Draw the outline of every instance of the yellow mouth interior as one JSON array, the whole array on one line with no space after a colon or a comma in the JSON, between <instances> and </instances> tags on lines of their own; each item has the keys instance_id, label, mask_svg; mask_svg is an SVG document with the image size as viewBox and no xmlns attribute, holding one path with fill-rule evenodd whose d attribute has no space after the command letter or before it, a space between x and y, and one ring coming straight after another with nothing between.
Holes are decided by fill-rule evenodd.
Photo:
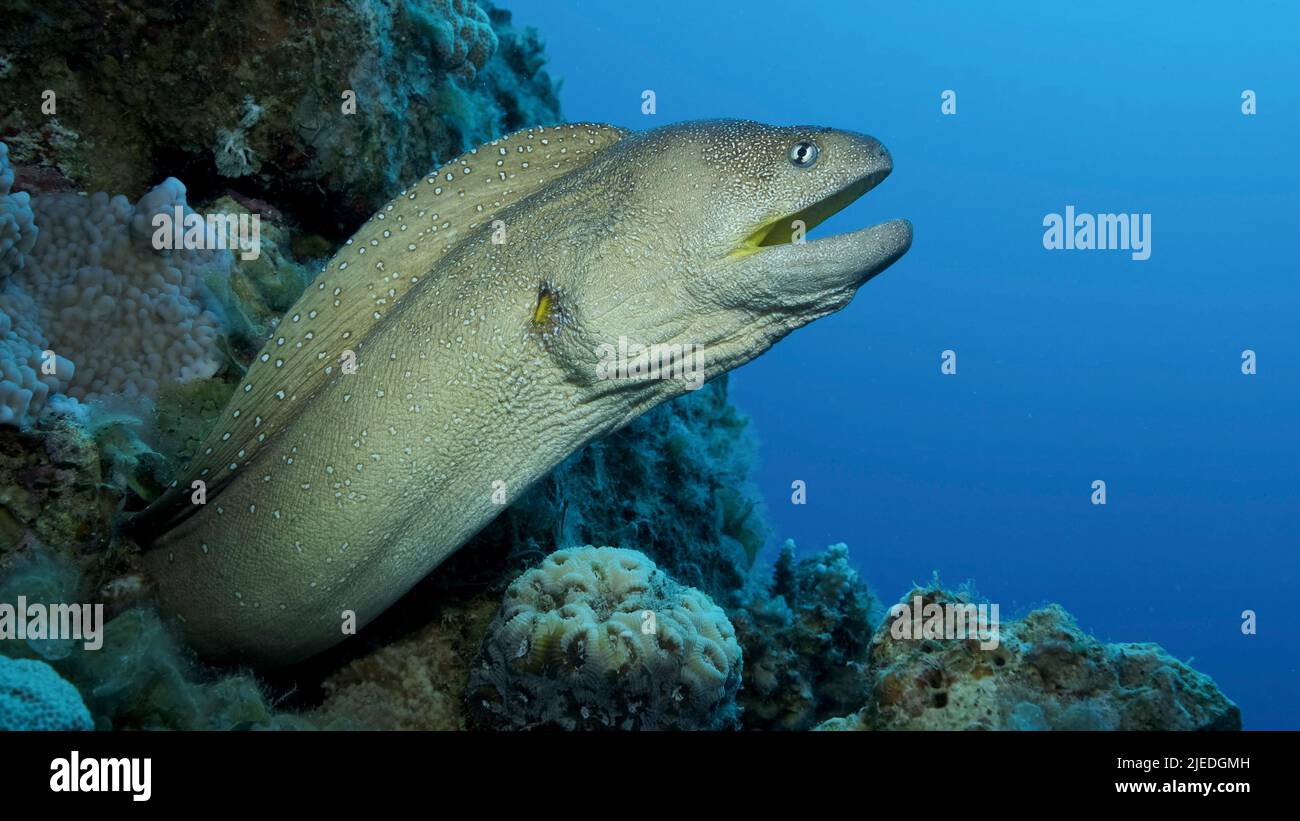
<instances>
[{"instance_id":1,"label":"yellow mouth interior","mask_svg":"<svg viewBox=\"0 0 1300 821\"><path fill-rule=\"evenodd\" d=\"M796 221L802 222L804 234L846 207L873 187L877 180L875 174L867 176L842 190L795 213L765 224L752 233L730 255L734 257L743 257L767 247L793 243Z\"/></svg>"}]
</instances>

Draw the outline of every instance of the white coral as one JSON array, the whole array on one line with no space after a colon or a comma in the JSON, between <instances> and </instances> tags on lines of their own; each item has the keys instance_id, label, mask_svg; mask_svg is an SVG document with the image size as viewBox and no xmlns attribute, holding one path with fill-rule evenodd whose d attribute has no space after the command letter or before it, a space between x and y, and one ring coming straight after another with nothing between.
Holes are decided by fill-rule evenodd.
<instances>
[{"instance_id":1,"label":"white coral","mask_svg":"<svg viewBox=\"0 0 1300 821\"><path fill-rule=\"evenodd\" d=\"M0 278L7 274L0 298L0 424L25 425L37 415L49 397L60 392L81 401L120 395L129 399L154 397L162 384L213 376L220 366L221 319L206 307L205 276L227 274L232 261L229 251L154 249L155 214L188 215L184 186L174 178L167 179L132 205L125 196L53 194L26 200L26 194L8 194L7 151L0 152L0 215L14 214L29 205L27 223L17 218L6 224L0 216L0 238L13 225L21 239L0 247ZM28 243L27 225L39 226Z\"/></svg>"},{"instance_id":2,"label":"white coral","mask_svg":"<svg viewBox=\"0 0 1300 821\"><path fill-rule=\"evenodd\" d=\"M24 192L11 193L14 175L8 161L8 146L0 142L0 283L9 274L21 268L26 254L30 252L37 239L37 235L29 195Z\"/></svg>"},{"instance_id":3,"label":"white coral","mask_svg":"<svg viewBox=\"0 0 1300 821\"><path fill-rule=\"evenodd\" d=\"M47 350L45 339L34 319L38 310L29 296L20 289L12 287L0 292L0 424L23 425L38 413L50 396L62 393L76 372L72 362Z\"/></svg>"},{"instance_id":4,"label":"white coral","mask_svg":"<svg viewBox=\"0 0 1300 821\"><path fill-rule=\"evenodd\" d=\"M213 153L218 173L225 177L238 178L255 172L260 165L252 148L247 145L247 131L258 122L265 110L249 94L244 100L242 117L234 129L218 128Z\"/></svg>"}]
</instances>

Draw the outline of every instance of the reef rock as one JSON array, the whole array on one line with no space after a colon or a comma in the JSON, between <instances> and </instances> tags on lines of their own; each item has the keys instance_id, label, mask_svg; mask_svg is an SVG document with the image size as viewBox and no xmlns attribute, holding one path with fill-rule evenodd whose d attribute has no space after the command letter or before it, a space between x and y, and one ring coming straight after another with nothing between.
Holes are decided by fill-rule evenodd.
<instances>
[{"instance_id":1,"label":"reef rock","mask_svg":"<svg viewBox=\"0 0 1300 821\"><path fill-rule=\"evenodd\" d=\"M114 488L112 457L104 455L102 445L82 424L76 413L61 413L48 410L32 430L20 431L10 427L0 427L0 579L16 556L18 547L27 543L48 545L71 556L101 551L108 545L113 529L113 521L124 487Z\"/></svg>"},{"instance_id":2,"label":"reef rock","mask_svg":"<svg viewBox=\"0 0 1300 821\"><path fill-rule=\"evenodd\" d=\"M980 638L947 639L897 638L892 634L893 619L886 619L873 636L870 659L870 697L858 713L822 723L820 730L911 730L915 729L1026 730L1240 730L1240 710L1218 690L1211 679L1168 655L1158 645L1129 643L1105 644L1084 633L1058 604L999 625L997 646L981 649ZM968 596L933 587L911 591L902 601L939 605L972 603Z\"/></svg>"},{"instance_id":3,"label":"reef rock","mask_svg":"<svg viewBox=\"0 0 1300 821\"><path fill-rule=\"evenodd\" d=\"M483 636L499 608L499 597L483 594L466 601L438 602L439 618L346 664L326 677L323 686L326 696L323 703L309 714L318 726L340 729L391 730L465 730L464 696L470 667L480 647Z\"/></svg>"},{"instance_id":4,"label":"reef rock","mask_svg":"<svg viewBox=\"0 0 1300 821\"><path fill-rule=\"evenodd\" d=\"M861 705L868 695L867 661L873 625L878 621L879 604L850 564L845 544L832 545L820 554L796 562L794 543L787 539L778 558L770 584L747 592L739 606L728 611L745 655L744 683L738 700L744 709L744 729L802 730Z\"/></svg>"},{"instance_id":5,"label":"reef rock","mask_svg":"<svg viewBox=\"0 0 1300 821\"><path fill-rule=\"evenodd\" d=\"M735 696L741 680L741 650L726 614L700 591L676 583L637 550L589 546L556 551L538 567L523 574L509 587L470 675L466 705L477 725L507 729L703 729L735 726Z\"/></svg>"},{"instance_id":6,"label":"reef rock","mask_svg":"<svg viewBox=\"0 0 1300 821\"><path fill-rule=\"evenodd\" d=\"M336 4L291 0L236 0L220 4L161 4L140 0L12 0L0 17L0 126L26 179L45 188L119 191L135 197L169 173L185 176L202 200L235 182L244 194L273 202L300 223L315 223L333 235L346 236L399 189L464 148L525 126L558 122L559 110L554 86L541 70L541 46L534 31L514 29L508 14L476 0L385 0Z\"/></svg>"},{"instance_id":7,"label":"reef rock","mask_svg":"<svg viewBox=\"0 0 1300 821\"><path fill-rule=\"evenodd\" d=\"M202 205L203 211L236 219L258 219L258 254L234 254L228 275L207 277L205 283L216 301L224 318L224 330L231 343L231 354L241 365L246 366L280 322L284 314L302 294L324 264L328 255L328 246L297 253L294 249L297 239L302 236L288 225L283 215L267 204L227 194Z\"/></svg>"},{"instance_id":8,"label":"reef rock","mask_svg":"<svg viewBox=\"0 0 1300 821\"><path fill-rule=\"evenodd\" d=\"M122 573L102 573L63 552L43 550L38 544L25 547L0 568L0 602L16 602L21 595L31 602L103 602L102 646L88 648L85 642L66 638L0 641L0 730L5 729L6 692L10 687L33 692L66 707L76 718L77 729L156 729L222 730L239 729L307 728L317 726L300 717L277 711L258 680L243 672L224 672L200 667L164 627L154 609L141 605L147 594L140 577ZM37 671L36 685L6 671ZM114 578L95 592L92 587L108 574Z\"/></svg>"},{"instance_id":9,"label":"reef rock","mask_svg":"<svg viewBox=\"0 0 1300 821\"><path fill-rule=\"evenodd\" d=\"M99 729L174 729L205 730L270 729L307 729L315 725L294 715L277 712L254 676L243 672L224 673L201 669L165 629L154 610L136 607L125 611L104 625L104 647L98 651L77 650L56 664L70 680L85 684L87 701Z\"/></svg>"}]
</instances>

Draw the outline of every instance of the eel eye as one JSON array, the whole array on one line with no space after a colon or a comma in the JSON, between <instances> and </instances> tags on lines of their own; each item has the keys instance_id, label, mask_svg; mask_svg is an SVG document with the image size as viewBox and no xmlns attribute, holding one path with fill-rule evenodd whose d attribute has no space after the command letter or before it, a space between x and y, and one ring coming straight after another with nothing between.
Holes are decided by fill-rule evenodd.
<instances>
[{"instance_id":1,"label":"eel eye","mask_svg":"<svg viewBox=\"0 0 1300 821\"><path fill-rule=\"evenodd\" d=\"M804 140L796 143L792 146L788 155L791 163L798 168L808 168L815 164L819 153L819 149L817 145L810 141Z\"/></svg>"}]
</instances>

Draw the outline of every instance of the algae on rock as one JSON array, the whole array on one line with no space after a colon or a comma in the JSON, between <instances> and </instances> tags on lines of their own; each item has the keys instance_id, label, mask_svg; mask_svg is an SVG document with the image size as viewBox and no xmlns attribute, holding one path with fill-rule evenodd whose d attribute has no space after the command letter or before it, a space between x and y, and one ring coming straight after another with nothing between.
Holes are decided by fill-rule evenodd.
<instances>
[{"instance_id":1,"label":"algae on rock","mask_svg":"<svg viewBox=\"0 0 1300 821\"><path fill-rule=\"evenodd\" d=\"M866 670L871 632L880 615L880 605L848 561L848 548L843 544L832 545L820 554L796 561L794 541L786 540L773 569L771 583L748 588L739 605L729 611L746 658L744 684L739 700L744 708L743 724L746 729L801 730L860 705L868 694Z\"/></svg>"},{"instance_id":2,"label":"algae on rock","mask_svg":"<svg viewBox=\"0 0 1300 821\"><path fill-rule=\"evenodd\" d=\"M858 713L824 722L819 729L854 730L972 729L988 730L1240 730L1242 717L1236 705L1220 692L1211 679L1168 655L1159 645L1144 643L1102 643L1082 631L1064 609L1054 604L1028 613L1024 618L1000 623L998 646L982 650L979 639L898 638L891 633L892 619L888 619L876 630L871 649L870 696ZM908 603L919 597L923 605L971 604L969 595L933 586L911 591L903 600Z\"/></svg>"},{"instance_id":3,"label":"algae on rock","mask_svg":"<svg viewBox=\"0 0 1300 821\"><path fill-rule=\"evenodd\" d=\"M364 3L323 4L301 0L237 0L221 4L161 4L133 0L13 0L0 17L0 52L9 56L9 69L0 80L0 132L6 133L24 180L63 190L107 190L137 196L168 174L183 175L196 194L212 196L233 183L245 194L273 202L300 224L312 224L338 237L346 236L402 187L465 148L522 126L558 123L559 106L536 32L512 26L509 13L473 0L376 0ZM40 110L45 89L55 90L55 114ZM440 106L453 96L462 102L454 112Z\"/></svg>"}]
</instances>

